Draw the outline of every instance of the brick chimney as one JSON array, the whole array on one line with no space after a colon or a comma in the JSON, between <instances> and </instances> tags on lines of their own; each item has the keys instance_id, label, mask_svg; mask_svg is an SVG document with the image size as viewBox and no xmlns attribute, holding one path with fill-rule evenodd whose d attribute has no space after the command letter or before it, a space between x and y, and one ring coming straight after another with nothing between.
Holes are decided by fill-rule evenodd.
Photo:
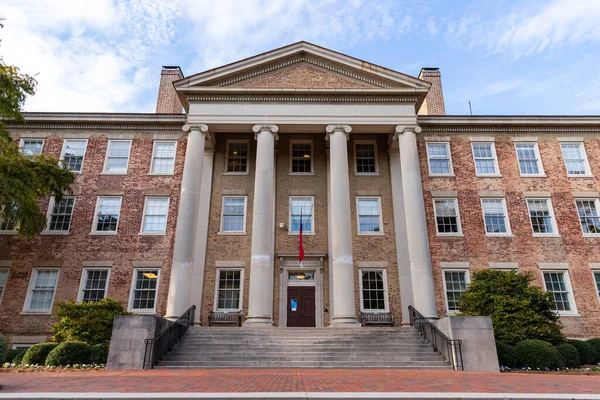
<instances>
[{"instance_id":1,"label":"brick chimney","mask_svg":"<svg viewBox=\"0 0 600 400\"><path fill-rule=\"evenodd\" d=\"M162 68L156 110L156 114L178 114L182 113L182 105L174 87L173 82L184 77L182 72L179 66L163 66Z\"/></svg>"},{"instance_id":2,"label":"brick chimney","mask_svg":"<svg viewBox=\"0 0 600 400\"><path fill-rule=\"evenodd\" d=\"M418 77L420 79L431 83L432 85L425 99L418 112L418 115L446 115L443 94L442 89L441 76L439 68L422 68Z\"/></svg>"}]
</instances>

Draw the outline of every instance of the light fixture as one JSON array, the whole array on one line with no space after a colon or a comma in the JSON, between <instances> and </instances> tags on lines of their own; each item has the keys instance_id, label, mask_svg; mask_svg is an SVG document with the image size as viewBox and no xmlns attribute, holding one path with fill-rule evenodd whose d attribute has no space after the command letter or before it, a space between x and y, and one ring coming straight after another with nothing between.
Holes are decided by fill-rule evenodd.
<instances>
[{"instance_id":1,"label":"light fixture","mask_svg":"<svg viewBox=\"0 0 600 400\"><path fill-rule=\"evenodd\" d=\"M155 273L151 272L145 272L143 275L147 278L152 279L156 279L157 277L157 275Z\"/></svg>"},{"instance_id":2,"label":"light fixture","mask_svg":"<svg viewBox=\"0 0 600 400\"><path fill-rule=\"evenodd\" d=\"M234 155L238 155L238 152L237 151L233 151L232 154Z\"/></svg>"},{"instance_id":3,"label":"light fixture","mask_svg":"<svg viewBox=\"0 0 600 400\"><path fill-rule=\"evenodd\" d=\"M305 154L304 153L303 158L308 159L309 159L311 158L310 154Z\"/></svg>"},{"instance_id":4,"label":"light fixture","mask_svg":"<svg viewBox=\"0 0 600 400\"><path fill-rule=\"evenodd\" d=\"M306 275L302 272L298 273L297 272L296 277L301 280L302 280L306 278Z\"/></svg>"}]
</instances>

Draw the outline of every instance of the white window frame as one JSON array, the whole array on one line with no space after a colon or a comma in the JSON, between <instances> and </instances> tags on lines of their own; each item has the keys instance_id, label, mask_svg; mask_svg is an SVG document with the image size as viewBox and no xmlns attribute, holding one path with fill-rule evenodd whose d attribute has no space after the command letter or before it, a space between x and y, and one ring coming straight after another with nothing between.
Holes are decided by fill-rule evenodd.
<instances>
[{"instance_id":1,"label":"white window frame","mask_svg":"<svg viewBox=\"0 0 600 400\"><path fill-rule=\"evenodd\" d=\"M131 281L130 290L128 304L127 308L129 312L140 314L155 314L157 305L159 298L159 294L161 271L161 267L134 267ZM134 309L133 306L134 294L136 282L136 276L138 271L156 271L157 278L156 289L155 288L156 293L155 297L154 306L152 309Z\"/></svg>"},{"instance_id":2,"label":"white window frame","mask_svg":"<svg viewBox=\"0 0 600 400\"><path fill-rule=\"evenodd\" d=\"M118 233L119 224L121 220L121 213L123 202L123 195L101 195L97 197L96 204L94 212L92 226L91 235L117 235ZM119 213L117 219L116 231L97 231L97 224L98 220L97 220L101 198L121 198L120 202Z\"/></svg>"},{"instance_id":3,"label":"white window frame","mask_svg":"<svg viewBox=\"0 0 600 400\"><path fill-rule=\"evenodd\" d=\"M484 197L480 199L480 204L482 211L482 215L484 224L484 228L486 236L491 237L513 237L510 221L510 217L508 213L507 207L506 198L492 197ZM507 231L506 232L498 233L488 232L487 229L484 206L483 205L484 200L501 200L503 209L505 216L506 227Z\"/></svg>"},{"instance_id":4,"label":"white window frame","mask_svg":"<svg viewBox=\"0 0 600 400\"><path fill-rule=\"evenodd\" d=\"M5 272L6 272L6 279L2 288L2 292L0 294L0 305L2 304L2 300L5 292L6 292L7 285L10 274L10 268L0 268L0 273Z\"/></svg>"},{"instance_id":5,"label":"white window frame","mask_svg":"<svg viewBox=\"0 0 600 400\"><path fill-rule=\"evenodd\" d=\"M598 300L600 304L600 290L598 287L598 282L600 282L600 264L594 263L595 264L590 264L592 274L592 278L594 286L594 288L596 292ZM596 273L599 277L597 282L596 280ZM1 302L1 297L0 300Z\"/></svg>"},{"instance_id":6,"label":"white window frame","mask_svg":"<svg viewBox=\"0 0 600 400\"><path fill-rule=\"evenodd\" d=\"M298 175L303 176L301 175L309 176L314 175L314 147L313 140L290 140L289 151L289 175ZM292 168L293 164L293 144L310 144L311 159L311 172L293 172Z\"/></svg>"},{"instance_id":7,"label":"white window frame","mask_svg":"<svg viewBox=\"0 0 600 400\"><path fill-rule=\"evenodd\" d=\"M560 316L581 316L578 312L577 307L574 296L573 289L570 279L570 275L568 269L562 268L541 268L540 270L543 286L545 291L548 292L545 280L544 273L562 273L566 287L568 291L568 295L569 305L571 309L570 311L553 310L553 312Z\"/></svg>"},{"instance_id":8,"label":"white window frame","mask_svg":"<svg viewBox=\"0 0 600 400\"><path fill-rule=\"evenodd\" d=\"M461 223L459 206L458 199L449 197L446 198L442 197L436 197L432 199L434 215L436 230L436 236L464 236L463 233ZM437 217L436 201L447 201L452 199L454 202L456 213L458 232L443 233L439 232Z\"/></svg>"},{"instance_id":9,"label":"white window frame","mask_svg":"<svg viewBox=\"0 0 600 400\"><path fill-rule=\"evenodd\" d=\"M387 276L387 270L383 268L359 268L359 283L360 305L360 312L379 313L389 313L389 296ZM364 309L363 285L362 276L362 272L373 272L382 272L382 276L384 287L384 303L385 309L381 310L373 309Z\"/></svg>"},{"instance_id":10,"label":"white window frame","mask_svg":"<svg viewBox=\"0 0 600 400\"><path fill-rule=\"evenodd\" d=\"M220 221L220 225L218 235L231 235L233 236L238 235L246 235L247 207L247 195L241 195L238 196L234 195L227 195L222 197L221 208ZM243 230L239 231L224 231L223 227L224 225L224 214L225 200L228 198L243 198L244 200Z\"/></svg>"},{"instance_id":11,"label":"white window frame","mask_svg":"<svg viewBox=\"0 0 600 400\"><path fill-rule=\"evenodd\" d=\"M26 155L21 151L23 150L24 142L27 141L40 141L42 142L42 146L40 150L40 155L44 153L43 152L45 144L45 139L38 138L22 137L24 138L20 138L19 145L19 151L20 153Z\"/></svg>"},{"instance_id":12,"label":"white window frame","mask_svg":"<svg viewBox=\"0 0 600 400\"><path fill-rule=\"evenodd\" d=\"M357 235L366 236L385 236L383 221L382 206L381 196L356 196L356 211L357 231ZM360 232L360 223L359 204L360 200L376 200L378 206L379 220L380 232Z\"/></svg>"},{"instance_id":13,"label":"white window frame","mask_svg":"<svg viewBox=\"0 0 600 400\"><path fill-rule=\"evenodd\" d=\"M429 176L437 177L436 176L442 177L446 176L455 176L453 169L453 165L452 158L450 143L445 141L444 142L438 141L431 141L427 142L426 141L427 160ZM446 150L448 155L448 161L449 173L431 173L431 165L430 160L431 162L429 146L430 145L440 145L442 144L446 146Z\"/></svg>"},{"instance_id":14,"label":"white window frame","mask_svg":"<svg viewBox=\"0 0 600 400\"><path fill-rule=\"evenodd\" d=\"M588 158L586 149L583 141L579 141L575 142L563 141L565 142L560 142L561 154L563 158L563 163L568 177L592 177L592 175ZM569 174L567 167L566 160L563 150L563 145L574 145L576 144L580 147L580 151L582 151L583 156L584 170L584 174Z\"/></svg>"},{"instance_id":15,"label":"white window frame","mask_svg":"<svg viewBox=\"0 0 600 400\"><path fill-rule=\"evenodd\" d=\"M106 286L104 290L104 298L107 298L110 279L111 269L110 267L83 267L77 299L77 302L82 302L86 283L88 275L88 272L93 271L107 271Z\"/></svg>"},{"instance_id":16,"label":"white window frame","mask_svg":"<svg viewBox=\"0 0 600 400\"><path fill-rule=\"evenodd\" d=\"M452 315L458 312L458 310L450 310L449 305L447 293L446 277L445 272L457 272L465 274L465 279L466 287L467 289L471 281L470 272L470 266L468 262L456 262L454 263L441 263L441 267L443 288L445 303L445 307L447 315Z\"/></svg>"},{"instance_id":17,"label":"white window frame","mask_svg":"<svg viewBox=\"0 0 600 400\"><path fill-rule=\"evenodd\" d=\"M85 146L84 153L82 158L81 169L80 171L70 170L72 172L77 175L82 174L83 168L85 162L85 158L87 151L88 139L81 139L67 138L63 140L63 144L59 160L64 161L65 154L66 150L67 142L71 141L78 142L85 142Z\"/></svg>"},{"instance_id":18,"label":"white window frame","mask_svg":"<svg viewBox=\"0 0 600 400\"><path fill-rule=\"evenodd\" d=\"M539 149L539 146L537 142L515 142L514 144L515 150L515 154L517 158L517 162L521 178L522 177L546 177L541 156ZM537 174L530 174L524 173L521 169L521 165L519 161L518 154L518 145L533 145L537 164L538 172Z\"/></svg>"},{"instance_id":19,"label":"white window frame","mask_svg":"<svg viewBox=\"0 0 600 400\"><path fill-rule=\"evenodd\" d=\"M73 204L71 217L71 221L69 225L69 230L64 231L64 230L60 231L56 230L50 230L51 218L52 212L55 205L55 200L56 202L55 196L51 196L50 199L48 209L46 215L46 227L42 233L45 235L70 235L70 228L72 227L76 201L76 196L63 196L63 199L68 199L73 198Z\"/></svg>"},{"instance_id":20,"label":"white window frame","mask_svg":"<svg viewBox=\"0 0 600 400\"><path fill-rule=\"evenodd\" d=\"M163 176L174 175L174 172L177 155L177 150L178 140L153 140L153 148L152 152L150 168L148 174L149 175L154 175ZM153 172L153 168L156 155L156 143L174 143L173 169L169 172ZM131 145L130 150L131 152Z\"/></svg>"},{"instance_id":21,"label":"white window frame","mask_svg":"<svg viewBox=\"0 0 600 400\"><path fill-rule=\"evenodd\" d=\"M224 175L249 175L250 167L250 141L246 139L227 139L226 141L225 158ZM226 169L228 168L229 154L229 148L231 143L245 143L247 146L246 169L246 171L232 171L230 172Z\"/></svg>"},{"instance_id":22,"label":"white window frame","mask_svg":"<svg viewBox=\"0 0 600 400\"><path fill-rule=\"evenodd\" d=\"M50 315L52 314L53 306L59 282L60 282L60 268L56 267L34 267L30 276L29 283L25 300L22 312L22 314L31 314ZM50 310L33 310L29 308L33 291L33 289L37 276L39 270L48 271L57 271L56 285L55 285L51 302Z\"/></svg>"},{"instance_id":23,"label":"white window frame","mask_svg":"<svg viewBox=\"0 0 600 400\"><path fill-rule=\"evenodd\" d=\"M307 231L303 229L303 235L315 235L315 229L316 231L315 222L315 207L314 196L289 196L288 205L288 235L298 236L300 231L292 232L292 199L310 199L312 208L311 219L311 231Z\"/></svg>"},{"instance_id":24,"label":"white window frame","mask_svg":"<svg viewBox=\"0 0 600 400\"><path fill-rule=\"evenodd\" d=\"M0 235L17 235L19 232L20 224L19 222L15 222L14 229L10 230L4 230L0 229ZM3 209L4 206L0 206L0 209ZM0 218L0 226L2 222L2 221Z\"/></svg>"},{"instance_id":25,"label":"white window frame","mask_svg":"<svg viewBox=\"0 0 600 400\"><path fill-rule=\"evenodd\" d=\"M598 212L600 218L600 199L598 198L588 197L590 198L582 197L576 197L578 198L574 198L575 210L578 222L579 222L580 229L583 237L600 237L600 233L588 233L583 231L583 227L581 223L581 220L579 215L579 211L577 206L577 202L580 201L593 201Z\"/></svg>"},{"instance_id":26,"label":"white window frame","mask_svg":"<svg viewBox=\"0 0 600 400\"><path fill-rule=\"evenodd\" d=\"M495 141L471 141L471 147L476 177L500 177L502 176L500 172L499 166L498 159L495 147ZM491 152L492 152L494 168L496 172L492 174L483 174L477 172L476 159L474 149L475 144L491 144Z\"/></svg>"},{"instance_id":27,"label":"white window frame","mask_svg":"<svg viewBox=\"0 0 600 400\"><path fill-rule=\"evenodd\" d=\"M110 139L107 143L106 151L103 170L101 174L112 175L127 175L128 171L128 168L131 158L132 140L118 139ZM125 171L107 171L110 147L112 142L129 142L129 146L127 159L127 163Z\"/></svg>"},{"instance_id":28,"label":"white window frame","mask_svg":"<svg viewBox=\"0 0 600 400\"><path fill-rule=\"evenodd\" d=\"M144 205L141 223L140 230L140 235L155 236L161 236L166 235L167 228L168 224L169 211L170 207L170 196L151 195L149 196L145 196L144 201ZM145 220L147 209L147 202L149 198L158 199L166 199L167 201L165 219L165 229L162 231L144 231ZM118 220L117 222L117 230L118 228ZM119 214L119 220L120 218L120 212Z\"/></svg>"},{"instance_id":29,"label":"white window frame","mask_svg":"<svg viewBox=\"0 0 600 400\"><path fill-rule=\"evenodd\" d=\"M539 198L537 197L533 198L526 197L526 204L528 212L528 216L533 237L561 237L559 232L551 199L549 198ZM534 232L533 228L533 224L531 218L529 200L538 201L546 201L551 219L551 223L553 231L552 233L538 233Z\"/></svg>"},{"instance_id":30,"label":"white window frame","mask_svg":"<svg viewBox=\"0 0 600 400\"><path fill-rule=\"evenodd\" d=\"M380 175L379 168L378 159L378 155L377 140L353 140L354 160L354 174L357 176L375 176ZM374 156L375 172L358 172L357 154L356 145L359 144L368 144L373 145L374 149Z\"/></svg>"},{"instance_id":31,"label":"white window frame","mask_svg":"<svg viewBox=\"0 0 600 400\"><path fill-rule=\"evenodd\" d=\"M220 267L216 269L215 287L213 305L213 311L226 312L235 312L243 310L244 286L244 267ZM240 271L240 288L239 308L233 309L222 309L218 308L218 301L219 287L220 275L221 271Z\"/></svg>"}]
</instances>

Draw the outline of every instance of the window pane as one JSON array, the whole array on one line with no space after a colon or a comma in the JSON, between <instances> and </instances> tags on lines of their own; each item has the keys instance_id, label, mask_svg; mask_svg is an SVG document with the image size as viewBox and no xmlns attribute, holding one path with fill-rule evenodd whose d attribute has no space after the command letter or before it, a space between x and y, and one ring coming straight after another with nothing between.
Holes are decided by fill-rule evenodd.
<instances>
[{"instance_id":1,"label":"window pane","mask_svg":"<svg viewBox=\"0 0 600 400\"><path fill-rule=\"evenodd\" d=\"M356 159L356 165L357 173L376 173L376 163L375 144L371 143L355 143Z\"/></svg>"},{"instance_id":2,"label":"window pane","mask_svg":"<svg viewBox=\"0 0 600 400\"><path fill-rule=\"evenodd\" d=\"M507 233L506 217L504 213L504 209L502 200L483 200L482 203L483 207L486 230L487 233Z\"/></svg>"},{"instance_id":3,"label":"window pane","mask_svg":"<svg viewBox=\"0 0 600 400\"><path fill-rule=\"evenodd\" d=\"M217 309L239 309L241 284L241 270L222 270L219 272L218 293Z\"/></svg>"},{"instance_id":4,"label":"window pane","mask_svg":"<svg viewBox=\"0 0 600 400\"><path fill-rule=\"evenodd\" d=\"M175 154L176 142L164 142L160 141L154 143L154 154L152 164L152 173L172 173L174 169Z\"/></svg>"},{"instance_id":5,"label":"window pane","mask_svg":"<svg viewBox=\"0 0 600 400\"><path fill-rule=\"evenodd\" d=\"M374 232L381 232L379 209L379 199L358 199L359 232L363 233Z\"/></svg>"},{"instance_id":6,"label":"window pane","mask_svg":"<svg viewBox=\"0 0 600 400\"><path fill-rule=\"evenodd\" d=\"M561 144L561 147L568 175L583 175L586 173L586 169L584 153L583 144Z\"/></svg>"},{"instance_id":7,"label":"window pane","mask_svg":"<svg viewBox=\"0 0 600 400\"><path fill-rule=\"evenodd\" d=\"M97 231L117 231L117 224L119 216L121 204L121 197L100 197L99 200L96 228Z\"/></svg>"},{"instance_id":8,"label":"window pane","mask_svg":"<svg viewBox=\"0 0 600 400\"><path fill-rule=\"evenodd\" d=\"M435 174L450 174L448 147L446 143L427 143L428 154L429 158L429 165L430 173Z\"/></svg>"},{"instance_id":9,"label":"window pane","mask_svg":"<svg viewBox=\"0 0 600 400\"><path fill-rule=\"evenodd\" d=\"M528 200L528 205L530 218L534 234L535 233L553 233L552 219L549 207L548 200Z\"/></svg>"},{"instance_id":10,"label":"window pane","mask_svg":"<svg viewBox=\"0 0 600 400\"><path fill-rule=\"evenodd\" d=\"M63 161L65 168L69 169L75 172L81 172L83 160L85 153L87 145L87 141L77 140L65 140L65 147L63 157Z\"/></svg>"},{"instance_id":11,"label":"window pane","mask_svg":"<svg viewBox=\"0 0 600 400\"><path fill-rule=\"evenodd\" d=\"M594 275L596 286L597 291L599 296L600 296L600 272L594 272Z\"/></svg>"},{"instance_id":12,"label":"window pane","mask_svg":"<svg viewBox=\"0 0 600 400\"><path fill-rule=\"evenodd\" d=\"M105 296L105 291L107 282L108 274L108 270L88 270L87 273L85 285L84 287L82 301L85 302L89 302L102 300Z\"/></svg>"},{"instance_id":13,"label":"window pane","mask_svg":"<svg viewBox=\"0 0 600 400\"><path fill-rule=\"evenodd\" d=\"M54 201L54 205L50 215L49 231L69 231L70 227L73 210L74 198L64 198L59 202Z\"/></svg>"},{"instance_id":14,"label":"window pane","mask_svg":"<svg viewBox=\"0 0 600 400\"><path fill-rule=\"evenodd\" d=\"M448 301L448 311L458 311L461 297L465 294L467 285L465 276L466 272L455 271L455 272L446 271L444 272L446 287L446 293Z\"/></svg>"},{"instance_id":15,"label":"window pane","mask_svg":"<svg viewBox=\"0 0 600 400\"><path fill-rule=\"evenodd\" d=\"M44 140L24 140L22 143L22 147L20 150L22 154L27 155L39 155L42 153L43 143L44 145Z\"/></svg>"},{"instance_id":16,"label":"window pane","mask_svg":"<svg viewBox=\"0 0 600 400\"><path fill-rule=\"evenodd\" d=\"M475 165L477 174L496 174L495 165L495 158L493 152L493 148L491 143L474 143L472 144L475 161Z\"/></svg>"},{"instance_id":17,"label":"window pane","mask_svg":"<svg viewBox=\"0 0 600 400\"><path fill-rule=\"evenodd\" d=\"M222 222L222 232L244 232L245 210L245 197L235 198L226 197L223 201Z\"/></svg>"},{"instance_id":18,"label":"window pane","mask_svg":"<svg viewBox=\"0 0 600 400\"><path fill-rule=\"evenodd\" d=\"M362 278L363 310L385 310L385 296L386 290L384 284L382 271L362 271L361 280Z\"/></svg>"},{"instance_id":19,"label":"window pane","mask_svg":"<svg viewBox=\"0 0 600 400\"><path fill-rule=\"evenodd\" d=\"M166 229L167 216L169 199L167 198L148 197L146 200L146 206L145 211L143 232L164 232Z\"/></svg>"},{"instance_id":20,"label":"window pane","mask_svg":"<svg viewBox=\"0 0 600 400\"><path fill-rule=\"evenodd\" d=\"M227 168L227 172L247 172L248 147L248 143L228 143Z\"/></svg>"},{"instance_id":21,"label":"window pane","mask_svg":"<svg viewBox=\"0 0 600 400\"><path fill-rule=\"evenodd\" d=\"M576 203L582 229L583 233L600 233L600 219L596 205L596 200L577 200Z\"/></svg>"},{"instance_id":22,"label":"window pane","mask_svg":"<svg viewBox=\"0 0 600 400\"><path fill-rule=\"evenodd\" d=\"M0 270L0 299L1 301L6 285L6 283L8 275L8 270Z\"/></svg>"},{"instance_id":23,"label":"window pane","mask_svg":"<svg viewBox=\"0 0 600 400\"><path fill-rule=\"evenodd\" d=\"M109 141L108 150L108 155L106 167L106 171L111 172L126 172L128 163L129 153L131 142L127 141Z\"/></svg>"},{"instance_id":24,"label":"window pane","mask_svg":"<svg viewBox=\"0 0 600 400\"><path fill-rule=\"evenodd\" d=\"M535 175L539 174L539 170L538 161L536 153L534 144L518 144L516 146L517 156L519 163L520 170L521 174L528 175Z\"/></svg>"},{"instance_id":25,"label":"window pane","mask_svg":"<svg viewBox=\"0 0 600 400\"><path fill-rule=\"evenodd\" d=\"M52 300L56 286L58 271L54 270L35 270L35 279L31 293L31 297L29 309L34 310L50 310L52 305Z\"/></svg>"},{"instance_id":26,"label":"window pane","mask_svg":"<svg viewBox=\"0 0 600 400\"><path fill-rule=\"evenodd\" d=\"M292 143L292 173L312 173L312 154L311 147L312 147L310 143Z\"/></svg>"},{"instance_id":27,"label":"window pane","mask_svg":"<svg viewBox=\"0 0 600 400\"><path fill-rule=\"evenodd\" d=\"M446 200L435 200L435 211L437 227L438 233L458 233L458 220L455 200L451 199Z\"/></svg>"},{"instance_id":28,"label":"window pane","mask_svg":"<svg viewBox=\"0 0 600 400\"><path fill-rule=\"evenodd\" d=\"M136 278L133 296L133 302L132 309L154 309L155 305L156 292L158 276L158 270L154 269L155 270L136 270Z\"/></svg>"},{"instance_id":29,"label":"window pane","mask_svg":"<svg viewBox=\"0 0 600 400\"><path fill-rule=\"evenodd\" d=\"M299 232L300 227L301 217L302 215L302 224L303 232L312 232L312 198L291 198L291 232Z\"/></svg>"},{"instance_id":30,"label":"window pane","mask_svg":"<svg viewBox=\"0 0 600 400\"><path fill-rule=\"evenodd\" d=\"M565 281L564 272L544 272L544 278L545 286L547 291L553 293L554 305L553 309L556 311L570 311L571 309L569 301L569 292Z\"/></svg>"}]
</instances>

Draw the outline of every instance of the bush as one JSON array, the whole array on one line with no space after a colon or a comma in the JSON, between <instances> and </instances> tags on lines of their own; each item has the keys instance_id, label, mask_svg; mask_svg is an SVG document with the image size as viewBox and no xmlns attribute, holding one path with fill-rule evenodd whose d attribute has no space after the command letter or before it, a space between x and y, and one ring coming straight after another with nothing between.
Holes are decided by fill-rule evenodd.
<instances>
[{"instance_id":1,"label":"bush","mask_svg":"<svg viewBox=\"0 0 600 400\"><path fill-rule=\"evenodd\" d=\"M0 365L4 363L6 360L8 349L7 343L8 344L7 338L0 334Z\"/></svg>"},{"instance_id":2,"label":"bush","mask_svg":"<svg viewBox=\"0 0 600 400\"><path fill-rule=\"evenodd\" d=\"M582 365L590 364L594 364L597 358L594 347L589 343L585 341L577 340L568 340L568 342L576 348L579 354L580 360Z\"/></svg>"},{"instance_id":3,"label":"bush","mask_svg":"<svg viewBox=\"0 0 600 400\"><path fill-rule=\"evenodd\" d=\"M90 363L95 364L106 364L108 356L109 348L109 344L98 344L91 347L90 356Z\"/></svg>"},{"instance_id":4,"label":"bush","mask_svg":"<svg viewBox=\"0 0 600 400\"><path fill-rule=\"evenodd\" d=\"M34 365L36 364L41 365L45 364L45 361L48 355L54 348L58 346L58 343L49 342L34 344L33 346L26 350L22 360L22 364L27 364Z\"/></svg>"},{"instance_id":5,"label":"bush","mask_svg":"<svg viewBox=\"0 0 600 400\"><path fill-rule=\"evenodd\" d=\"M509 367L516 367L516 352L515 347L504 343L500 341L496 340L496 346L498 358L500 366Z\"/></svg>"},{"instance_id":6,"label":"bush","mask_svg":"<svg viewBox=\"0 0 600 400\"><path fill-rule=\"evenodd\" d=\"M73 301L65 302L61 302L57 304L57 314L62 319L51 328L54 335L53 340L60 342L67 341L75 341L88 343L91 345L109 342L112 334L113 323L115 316L128 314L122 304L116 300L107 298L97 302L87 302L77 303Z\"/></svg>"},{"instance_id":7,"label":"bush","mask_svg":"<svg viewBox=\"0 0 600 400\"><path fill-rule=\"evenodd\" d=\"M19 353L23 353L24 354L26 350L22 349L12 349L8 350L5 358L5 362L7 362L12 363L15 358Z\"/></svg>"},{"instance_id":8,"label":"bush","mask_svg":"<svg viewBox=\"0 0 600 400\"><path fill-rule=\"evenodd\" d=\"M522 273L516 274L512 272L486 269L475 272L472 280L459 304L460 315L473 316L488 316L492 319L495 337L504 343L514 345L523 340L530 339L536 339L558 344L564 341L558 316L552 310L553 305L552 294L542 291L539 287L530 285L532 278L530 273Z\"/></svg>"},{"instance_id":9,"label":"bush","mask_svg":"<svg viewBox=\"0 0 600 400\"><path fill-rule=\"evenodd\" d=\"M89 344L81 342L62 342L49 353L45 363L48 366L55 366L81 364L87 364L90 357L90 350L91 348Z\"/></svg>"},{"instance_id":10,"label":"bush","mask_svg":"<svg viewBox=\"0 0 600 400\"><path fill-rule=\"evenodd\" d=\"M18 352L12 360L11 362L17 365L21 365L22 364L22 360L26 352L26 350L19 350Z\"/></svg>"},{"instance_id":11,"label":"bush","mask_svg":"<svg viewBox=\"0 0 600 400\"><path fill-rule=\"evenodd\" d=\"M518 366L544 370L545 369L559 369L564 368L564 362L560 352L550 343L548 342L532 339L534 340L526 340L519 342L516 346L516 354Z\"/></svg>"},{"instance_id":12,"label":"bush","mask_svg":"<svg viewBox=\"0 0 600 400\"><path fill-rule=\"evenodd\" d=\"M595 363L600 363L600 338L595 338L585 341L593 347L596 355L596 358Z\"/></svg>"},{"instance_id":13,"label":"bush","mask_svg":"<svg viewBox=\"0 0 600 400\"><path fill-rule=\"evenodd\" d=\"M564 361L565 367L572 368L579 368L581 365L580 357L578 352L576 348L571 344L567 343L563 343L556 346L557 350L559 351L562 356Z\"/></svg>"}]
</instances>

